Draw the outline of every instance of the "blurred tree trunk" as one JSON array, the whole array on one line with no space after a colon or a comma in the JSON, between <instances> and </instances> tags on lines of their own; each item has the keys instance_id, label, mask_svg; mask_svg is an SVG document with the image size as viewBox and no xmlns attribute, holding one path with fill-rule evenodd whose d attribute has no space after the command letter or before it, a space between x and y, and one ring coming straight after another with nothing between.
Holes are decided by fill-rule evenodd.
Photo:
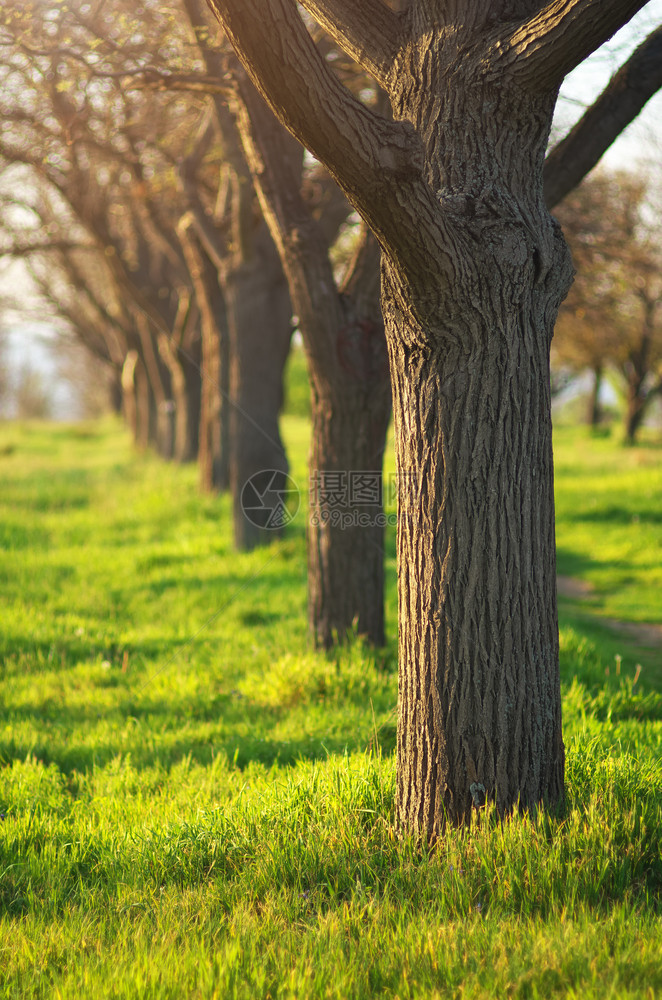
<instances>
[{"instance_id":1,"label":"blurred tree trunk","mask_svg":"<svg viewBox=\"0 0 662 1000\"><path fill-rule=\"evenodd\" d=\"M603 367L600 365L595 365L592 372L593 376L593 382L589 399L588 410L587 416L589 425L593 428L597 428L601 421L601 412L600 395L603 378Z\"/></svg>"},{"instance_id":2,"label":"blurred tree trunk","mask_svg":"<svg viewBox=\"0 0 662 1000\"><path fill-rule=\"evenodd\" d=\"M285 489L288 464L279 428L279 415L283 401L283 370L290 346L292 308L280 261L264 224L260 219L259 231L251 234L251 250L225 270L224 289L228 320L230 347L230 482L233 501L234 537L237 548L247 551L280 535L280 528L267 526L268 512L247 511L243 491L248 481L264 473L261 482L271 481L274 491ZM277 476L271 480L272 471Z\"/></svg>"}]
</instances>

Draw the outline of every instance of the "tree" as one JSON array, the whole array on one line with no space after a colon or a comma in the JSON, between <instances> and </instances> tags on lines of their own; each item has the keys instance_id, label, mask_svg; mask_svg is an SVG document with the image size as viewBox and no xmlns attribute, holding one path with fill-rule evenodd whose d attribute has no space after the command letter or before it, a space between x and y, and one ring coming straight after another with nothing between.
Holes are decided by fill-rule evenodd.
<instances>
[{"instance_id":1,"label":"tree","mask_svg":"<svg viewBox=\"0 0 662 1000\"><path fill-rule=\"evenodd\" d=\"M305 348L311 385L312 436L309 469L311 487L308 535L308 600L309 632L315 645L328 648L355 629L376 646L384 643L384 523L382 503L382 469L391 405L385 337L379 302L379 250L373 235L364 227L342 280L337 282L330 255L330 241L302 196L296 166L300 153L290 149L292 142L242 72L238 74L235 94L237 119L245 154L267 220L282 259Z\"/></svg>"},{"instance_id":2,"label":"tree","mask_svg":"<svg viewBox=\"0 0 662 1000\"><path fill-rule=\"evenodd\" d=\"M553 350L562 360L579 367L591 366L596 376L590 409L591 422L597 422L599 379L607 365L614 366L626 385L625 441L632 444L652 399L662 390L662 324L659 311L662 288L662 255L657 228L650 220L655 213L646 203L647 186L643 179L631 174L602 171L586 179L559 207L557 214L564 227L577 271L575 282L561 310Z\"/></svg>"},{"instance_id":3,"label":"tree","mask_svg":"<svg viewBox=\"0 0 662 1000\"><path fill-rule=\"evenodd\" d=\"M237 65L228 44L218 34L205 2L185 0L184 6L195 32L207 71L206 84L214 87L214 104L227 160L239 181L235 189L249 202L255 187L284 271L306 352L312 392L313 431L310 457L311 509L308 536L308 593L309 631L314 644L329 647L355 629L376 645L384 642L383 559L384 522L381 501L383 454L391 407L386 345L379 301L379 256L376 241L365 229L341 280L330 256L340 225L350 213L350 206L324 170L303 163L302 150L268 110ZM269 398L266 370L255 361L264 355L263 323L238 338L236 355L247 359L246 369L263 398ZM192 215L192 224L225 275L224 288L239 269L219 240L218 227L212 227L200 204ZM323 37L316 41L333 55L334 70L343 74L356 91L376 90L364 72L357 73ZM161 75L162 84L187 85L178 74ZM244 273L257 254L237 255ZM196 204L195 183L186 185L190 202ZM264 284L265 264L260 258L259 274ZM259 297L250 295L251 309L259 305ZM247 523L239 506L236 519ZM240 252L245 241L233 240Z\"/></svg>"},{"instance_id":4,"label":"tree","mask_svg":"<svg viewBox=\"0 0 662 1000\"><path fill-rule=\"evenodd\" d=\"M129 6L118 0L110 12L101 1L82 11L79 4L61 4L55 12L40 0L28 4L8 3L3 11L5 59L3 111L9 126L0 145L0 152L8 162L29 164L31 189L56 188L66 206L62 217L84 227L89 249L102 259L105 279L110 276L120 317L125 410L139 442L155 442L163 455L192 460L199 450L203 487L233 486L236 544L243 548L274 537L245 519L240 495L245 481L260 470L288 468L277 422L282 399L282 375L291 335L291 308L280 260L261 217L246 165L235 170L239 145L228 110L203 93L192 99L163 86L159 68L166 59L199 76L205 66L190 25L176 26L173 9L181 15L182 5L147 4L137 23ZM62 286L62 273L69 273L69 289L89 300L90 265L75 258L77 276L68 262L49 253L49 270L41 267L42 291L58 313L58 297L46 294L44 282ZM61 241L61 218L44 220L37 253ZM215 260L191 224L200 215L213 234ZM65 292L69 325L76 306ZM89 342L84 322L73 326Z\"/></svg>"},{"instance_id":5,"label":"tree","mask_svg":"<svg viewBox=\"0 0 662 1000\"><path fill-rule=\"evenodd\" d=\"M438 836L447 819L465 821L490 798L500 811L560 801L564 791L555 584L549 350L556 313L571 283L571 265L564 241L543 200L543 162L558 88L563 77L643 6L642 0L557 0L543 4L534 0L413 0L404 13L395 13L380 0L303 0L300 6L373 76L390 96L393 121L364 106L344 89L318 53L294 0L209 0L250 75L279 118L330 169L378 239L382 253L382 299L393 391L399 487L398 551L400 662L397 801L401 824L429 839Z\"/></svg>"}]
</instances>

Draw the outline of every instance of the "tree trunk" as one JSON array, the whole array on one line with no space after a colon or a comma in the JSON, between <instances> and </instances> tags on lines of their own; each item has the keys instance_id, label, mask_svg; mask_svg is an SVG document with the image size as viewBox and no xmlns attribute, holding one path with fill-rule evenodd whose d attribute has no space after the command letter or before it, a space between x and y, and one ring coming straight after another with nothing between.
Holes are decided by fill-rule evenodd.
<instances>
[{"instance_id":1,"label":"tree trunk","mask_svg":"<svg viewBox=\"0 0 662 1000\"><path fill-rule=\"evenodd\" d=\"M292 311L287 287L279 260L264 224L259 224L264 227L263 238L255 237L252 256L225 274L224 288L230 337L230 478L233 501L234 539L238 550L249 550L274 539L282 530L272 517L279 490L285 489L288 464L279 429L279 415L283 400L283 372L290 345ZM258 495L267 487L270 495L259 510L260 500L247 484L254 480Z\"/></svg>"},{"instance_id":2,"label":"tree trunk","mask_svg":"<svg viewBox=\"0 0 662 1000\"><path fill-rule=\"evenodd\" d=\"M472 344L449 349L446 331L424 330L401 315L386 281L385 290L387 332L391 353L399 494L398 527L400 670L398 745L398 809L402 825L432 839L439 834L447 817L460 822L491 798L500 810L562 798L563 768L555 579L554 509L549 364L549 334L532 295L514 323L508 316L507 293L499 313L489 282L472 326ZM411 348L413 329L418 345Z\"/></svg>"},{"instance_id":3,"label":"tree trunk","mask_svg":"<svg viewBox=\"0 0 662 1000\"><path fill-rule=\"evenodd\" d=\"M198 254L200 271L196 278L196 289L202 317L202 370L199 454L200 486L204 492L228 490L230 484L229 465L229 339L225 305L218 281L218 274L210 260L199 249Z\"/></svg>"},{"instance_id":4,"label":"tree trunk","mask_svg":"<svg viewBox=\"0 0 662 1000\"><path fill-rule=\"evenodd\" d=\"M603 374L603 367L597 364L593 369L593 384L589 399L588 414L588 422L591 428L595 429L599 426L601 419L600 393L602 384Z\"/></svg>"},{"instance_id":5,"label":"tree trunk","mask_svg":"<svg viewBox=\"0 0 662 1000\"><path fill-rule=\"evenodd\" d=\"M282 260L305 349L311 388L313 426L310 459L310 520L308 534L308 628L313 644L325 648L345 639L354 629L378 646L384 643L384 517L382 505L382 469L385 440L391 409L386 346L379 302L379 249L374 237L364 230L341 287L336 283L326 238L301 196L301 152L250 87L242 87L243 112L237 116L243 146L270 230Z\"/></svg>"},{"instance_id":6,"label":"tree trunk","mask_svg":"<svg viewBox=\"0 0 662 1000\"><path fill-rule=\"evenodd\" d=\"M312 410L312 439L310 459L310 498L308 552L308 597L309 629L314 645L325 648L342 641L354 630L377 646L384 644L384 566L383 457L391 407L389 386L386 378L367 393L364 386L343 385L332 397L321 398L313 391Z\"/></svg>"},{"instance_id":7,"label":"tree trunk","mask_svg":"<svg viewBox=\"0 0 662 1000\"><path fill-rule=\"evenodd\" d=\"M657 303L655 299L643 298L643 322L641 336L639 342L630 352L623 367L623 372L627 381L627 395L625 429L625 443L630 446L634 445L637 433L644 419L650 395L646 390L646 382L649 372L651 352L655 328L655 316Z\"/></svg>"},{"instance_id":8,"label":"tree trunk","mask_svg":"<svg viewBox=\"0 0 662 1000\"><path fill-rule=\"evenodd\" d=\"M156 401L148 378L141 358L137 357L133 373L135 392L135 401L136 423L135 441L139 448L145 449L155 442L157 424Z\"/></svg>"},{"instance_id":9,"label":"tree trunk","mask_svg":"<svg viewBox=\"0 0 662 1000\"><path fill-rule=\"evenodd\" d=\"M135 350L130 350L126 355L122 369L121 381L122 395L122 407L124 418L132 434L135 444L138 444L139 433L138 424L138 414L137 395L135 377L135 371L139 356Z\"/></svg>"},{"instance_id":10,"label":"tree trunk","mask_svg":"<svg viewBox=\"0 0 662 1000\"><path fill-rule=\"evenodd\" d=\"M164 459L173 458L174 437L173 402L171 396L171 382L168 370L160 355L147 317L137 313L136 322L140 342L142 369L148 382L147 401L149 416L149 442Z\"/></svg>"},{"instance_id":11,"label":"tree trunk","mask_svg":"<svg viewBox=\"0 0 662 1000\"><path fill-rule=\"evenodd\" d=\"M391 365L399 494L398 542L400 663L397 798L400 823L430 840L440 835L446 821L464 822L489 799L500 813L562 799L564 773L555 578L554 502L549 351L557 310L570 285L571 267L563 236L543 205L542 186L521 179L540 176L546 134L542 107L536 107L538 127L523 140L507 96L508 113L474 144L464 121L480 119L488 105L496 116L497 100L490 86L457 90L442 112L433 104L428 134L434 137L427 167L439 204L438 228L424 248L430 263L423 281L406 257L383 256L382 301Z\"/></svg>"},{"instance_id":12,"label":"tree trunk","mask_svg":"<svg viewBox=\"0 0 662 1000\"><path fill-rule=\"evenodd\" d=\"M202 339L198 337L188 344L184 355L180 356L186 388L187 428L185 444L178 455L178 461L195 461L198 455L199 445L202 384Z\"/></svg>"},{"instance_id":13,"label":"tree trunk","mask_svg":"<svg viewBox=\"0 0 662 1000\"><path fill-rule=\"evenodd\" d=\"M393 113L392 123L346 95L317 50L295 4L274 0L210 0L244 66L282 121L335 176L378 239L383 252L383 307L391 365L400 496L399 529L400 702L397 806L404 828L434 840L448 819L462 823L490 799L500 812L559 801L563 794L563 751L556 615L549 349L558 308L569 287L572 271L564 241L545 208L542 170L558 89L564 76L633 15L645 0L558 3L416 0L400 18L387 4L303 1L303 8L389 92Z\"/></svg>"},{"instance_id":14,"label":"tree trunk","mask_svg":"<svg viewBox=\"0 0 662 1000\"><path fill-rule=\"evenodd\" d=\"M168 366L173 399L165 403L171 416L173 444L172 457L178 462L183 463L197 459L199 437L201 397L201 345L200 338L195 339L183 350L172 344L165 335L161 335L159 344L161 357Z\"/></svg>"},{"instance_id":15,"label":"tree trunk","mask_svg":"<svg viewBox=\"0 0 662 1000\"><path fill-rule=\"evenodd\" d=\"M108 399L111 412L118 416L122 414L123 407L122 367L117 363L113 362L110 367L108 387Z\"/></svg>"},{"instance_id":16,"label":"tree trunk","mask_svg":"<svg viewBox=\"0 0 662 1000\"><path fill-rule=\"evenodd\" d=\"M646 411L648 399L642 392L641 380L636 376L628 381L628 386L626 406L625 429L625 443L629 446L633 446L636 442L636 436L642 424Z\"/></svg>"}]
</instances>

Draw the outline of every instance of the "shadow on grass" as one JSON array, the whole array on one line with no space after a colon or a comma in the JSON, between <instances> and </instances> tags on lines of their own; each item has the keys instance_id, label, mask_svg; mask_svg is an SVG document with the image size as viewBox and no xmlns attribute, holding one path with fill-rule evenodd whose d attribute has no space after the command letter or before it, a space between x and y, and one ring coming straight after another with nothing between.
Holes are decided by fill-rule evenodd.
<instances>
[{"instance_id":1,"label":"shadow on grass","mask_svg":"<svg viewBox=\"0 0 662 1000\"><path fill-rule=\"evenodd\" d=\"M58 747L50 741L24 741L18 738L0 740L0 766L6 766L15 761L24 761L30 756L47 766L54 764L63 775L70 776L75 772L87 773L107 765L121 756L130 756L132 766L137 770L160 768L168 771L186 759L205 767L210 766L216 757L223 756L241 771L255 762L270 767L292 767L302 760L313 761L326 759L331 756L370 748L370 739L357 742L355 733L352 740L335 737L320 739L313 737L289 740L277 740L266 737L254 738L225 735L205 741L192 741L185 739L176 739L159 748L143 746L135 742L130 744L118 734L118 740L101 742L92 747L62 745ZM395 747L379 743L384 755L392 753Z\"/></svg>"},{"instance_id":2,"label":"shadow on grass","mask_svg":"<svg viewBox=\"0 0 662 1000\"><path fill-rule=\"evenodd\" d=\"M621 506L613 505L589 511L578 511L574 513L564 513L564 520L577 522L602 523L622 526L634 523L651 524L662 524L662 511L659 507Z\"/></svg>"}]
</instances>

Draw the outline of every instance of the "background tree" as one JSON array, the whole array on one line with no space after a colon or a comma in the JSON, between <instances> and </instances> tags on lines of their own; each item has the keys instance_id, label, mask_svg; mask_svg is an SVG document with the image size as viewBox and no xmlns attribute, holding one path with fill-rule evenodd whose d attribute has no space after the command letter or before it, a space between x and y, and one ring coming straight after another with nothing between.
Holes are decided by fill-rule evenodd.
<instances>
[{"instance_id":1,"label":"background tree","mask_svg":"<svg viewBox=\"0 0 662 1000\"><path fill-rule=\"evenodd\" d=\"M560 799L564 790L555 594L549 350L555 316L572 278L567 250L545 206L542 181L543 160L558 87L564 76L642 6L642 2L489 3L478 0L462 4L416 0L399 16L377 0L357 6L340 0L307 0L301 5L389 92L394 122L355 100L333 76L315 48L295 5L287 0L212 0L212 5L251 76L278 116L334 174L379 240L382 252L382 299L394 395L396 450L401 482L399 512L400 695L398 745L398 807L402 823L430 838L438 835L446 819L465 820L490 797L500 810Z\"/></svg>"},{"instance_id":2,"label":"background tree","mask_svg":"<svg viewBox=\"0 0 662 1000\"><path fill-rule=\"evenodd\" d=\"M577 273L570 294L561 309L554 342L554 351L559 359L579 368L591 367L596 378L589 408L593 423L597 422L600 378L608 365L615 367L624 382L626 395L625 440L632 444L652 399L662 390L662 326L659 309L662 286L662 257L654 209L647 202L647 186L644 179L630 174L601 171L587 179L558 206L557 213L570 244Z\"/></svg>"},{"instance_id":3,"label":"background tree","mask_svg":"<svg viewBox=\"0 0 662 1000\"><path fill-rule=\"evenodd\" d=\"M28 164L40 183L54 187L105 260L123 310L129 310L134 333L124 332L124 392L134 398L125 405L135 429L139 413L147 413L148 439L156 441L162 453L185 460L196 456L202 423L201 477L204 485L220 489L230 478L234 496L236 542L242 548L272 537L245 519L239 500L244 482L257 471L287 467L277 417L282 401L282 373L291 335L291 309L280 261L261 218L245 164L242 178L235 171L237 142L224 126L232 119L203 93L195 98L160 85L159 64L176 65L184 73L202 75L199 41L185 24L177 29L172 7L149 4L139 24L127 6L117 2L111 11L99 3L86 10L63 4L54 13L46 4L7 7L7 118L15 124L2 149L7 162ZM191 232L191 220L201 214L221 251L221 265L209 258L209 244ZM137 405L136 392L147 395L146 405Z\"/></svg>"}]
</instances>

